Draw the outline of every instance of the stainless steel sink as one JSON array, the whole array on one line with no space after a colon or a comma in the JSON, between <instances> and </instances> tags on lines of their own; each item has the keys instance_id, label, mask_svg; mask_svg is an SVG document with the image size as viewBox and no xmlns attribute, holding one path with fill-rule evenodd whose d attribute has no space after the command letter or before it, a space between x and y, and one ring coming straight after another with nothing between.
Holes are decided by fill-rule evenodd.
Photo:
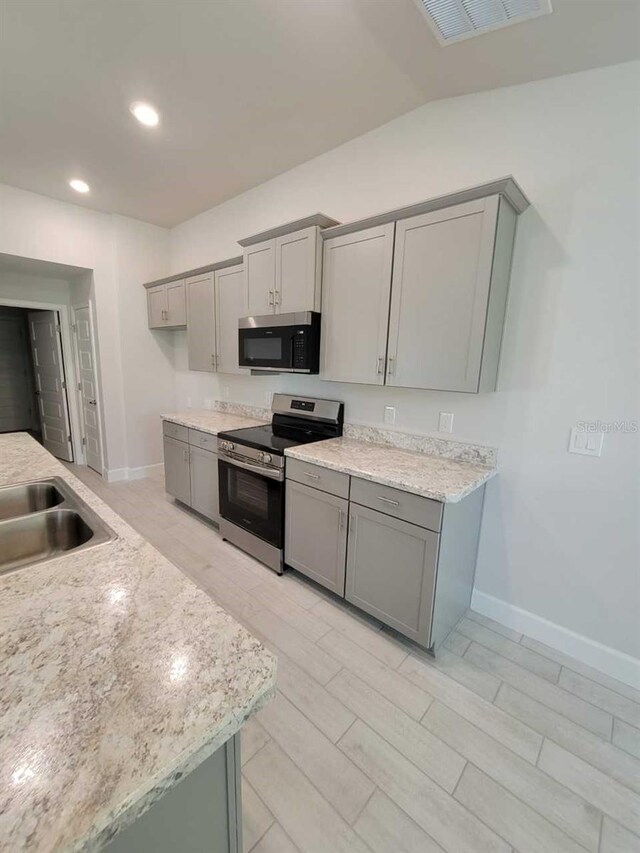
<instances>
[{"instance_id":1,"label":"stainless steel sink","mask_svg":"<svg viewBox=\"0 0 640 853\"><path fill-rule=\"evenodd\" d=\"M44 481L25 483L0 489L0 520L37 512L57 506L64 501L64 497L52 479Z\"/></svg>"},{"instance_id":2,"label":"stainless steel sink","mask_svg":"<svg viewBox=\"0 0 640 853\"><path fill-rule=\"evenodd\" d=\"M75 553L115 539L116 535L78 495L59 477L0 488L0 574L55 558L65 553Z\"/></svg>"}]
</instances>

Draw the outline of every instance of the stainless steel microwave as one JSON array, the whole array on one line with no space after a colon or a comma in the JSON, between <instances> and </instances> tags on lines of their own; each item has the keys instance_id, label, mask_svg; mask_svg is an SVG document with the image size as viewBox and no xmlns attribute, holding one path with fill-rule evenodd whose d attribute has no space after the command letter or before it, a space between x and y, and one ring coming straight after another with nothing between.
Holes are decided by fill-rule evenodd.
<instances>
[{"instance_id":1,"label":"stainless steel microwave","mask_svg":"<svg viewBox=\"0 0 640 853\"><path fill-rule=\"evenodd\" d=\"M239 319L239 367L270 371L315 374L319 373L320 339L320 314L316 312L298 312L300 313L274 314Z\"/></svg>"}]
</instances>

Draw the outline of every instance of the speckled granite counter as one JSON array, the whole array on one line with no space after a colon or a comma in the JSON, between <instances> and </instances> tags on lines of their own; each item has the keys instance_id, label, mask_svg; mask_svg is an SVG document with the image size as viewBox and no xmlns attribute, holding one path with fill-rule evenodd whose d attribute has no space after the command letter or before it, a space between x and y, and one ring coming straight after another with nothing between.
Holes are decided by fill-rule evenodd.
<instances>
[{"instance_id":1,"label":"speckled granite counter","mask_svg":"<svg viewBox=\"0 0 640 853\"><path fill-rule=\"evenodd\" d=\"M270 419L259 420L242 415L212 410L186 410L188 411L160 415L162 419L190 428L216 435L220 432L263 424Z\"/></svg>"},{"instance_id":2,"label":"speckled granite counter","mask_svg":"<svg viewBox=\"0 0 640 853\"><path fill-rule=\"evenodd\" d=\"M311 463L443 502L458 502L483 484L497 473L497 467L430 455L414 451L342 437L286 449L285 456Z\"/></svg>"},{"instance_id":3,"label":"speckled granite counter","mask_svg":"<svg viewBox=\"0 0 640 853\"><path fill-rule=\"evenodd\" d=\"M60 475L118 535L117 541L0 576L0 739L3 751L0 772L0 850L94 850L141 814L179 779L216 751L274 692L276 660L261 644L114 513L99 498L26 434L0 435L0 485Z\"/></svg>"}]
</instances>

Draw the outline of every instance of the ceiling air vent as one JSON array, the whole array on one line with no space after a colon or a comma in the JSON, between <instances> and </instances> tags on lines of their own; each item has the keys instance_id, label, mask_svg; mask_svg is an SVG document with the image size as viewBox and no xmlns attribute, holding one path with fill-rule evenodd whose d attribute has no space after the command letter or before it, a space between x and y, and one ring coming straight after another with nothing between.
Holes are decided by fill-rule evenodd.
<instances>
[{"instance_id":1,"label":"ceiling air vent","mask_svg":"<svg viewBox=\"0 0 640 853\"><path fill-rule=\"evenodd\" d=\"M422 10L440 45L446 45L491 31L525 21L552 12L550 0L414 0Z\"/></svg>"}]
</instances>

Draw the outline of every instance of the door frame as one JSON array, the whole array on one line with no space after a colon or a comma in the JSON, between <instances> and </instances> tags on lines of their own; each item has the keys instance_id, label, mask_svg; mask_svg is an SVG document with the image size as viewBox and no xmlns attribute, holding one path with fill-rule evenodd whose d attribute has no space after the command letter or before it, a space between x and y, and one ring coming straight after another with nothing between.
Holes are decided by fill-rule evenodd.
<instances>
[{"instance_id":1,"label":"door frame","mask_svg":"<svg viewBox=\"0 0 640 853\"><path fill-rule=\"evenodd\" d=\"M71 333L70 316L70 306L29 300L11 299L0 297L0 305L37 310L58 311L60 320L60 331L65 374L67 395L74 461L77 464L86 464L82 438L81 418L78 403L77 394L70 393L72 387L77 388L78 379L75 348Z\"/></svg>"},{"instance_id":2,"label":"door frame","mask_svg":"<svg viewBox=\"0 0 640 853\"><path fill-rule=\"evenodd\" d=\"M75 384L75 396L79 414L82 433L84 433L84 419L82 415L82 409L81 392L79 386L80 368L76 334L77 324L77 310L88 309L89 317L91 340L91 347L96 388L96 397L98 404L98 416L97 420L100 443L100 475L105 476L105 463L103 417L102 398L98 359L97 354L94 315L94 308L92 300L88 299L86 304L71 306L73 341L74 365L78 379ZM86 464L86 454L83 447L83 454L84 464Z\"/></svg>"}]
</instances>

